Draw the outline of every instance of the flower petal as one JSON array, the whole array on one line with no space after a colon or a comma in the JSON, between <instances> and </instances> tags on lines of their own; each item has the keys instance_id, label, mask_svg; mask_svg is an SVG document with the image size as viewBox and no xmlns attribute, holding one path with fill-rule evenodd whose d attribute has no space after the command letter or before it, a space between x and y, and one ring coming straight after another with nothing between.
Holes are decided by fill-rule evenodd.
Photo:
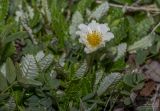
<instances>
[{"instance_id":1,"label":"flower petal","mask_svg":"<svg viewBox=\"0 0 160 111\"><path fill-rule=\"evenodd\" d=\"M91 30L88 26L84 24L80 24L78 28L82 31L82 32L87 33L91 32Z\"/></svg>"},{"instance_id":2,"label":"flower petal","mask_svg":"<svg viewBox=\"0 0 160 111\"><path fill-rule=\"evenodd\" d=\"M87 54L94 52L96 50L94 50L90 48L85 47L84 50Z\"/></svg>"},{"instance_id":3,"label":"flower petal","mask_svg":"<svg viewBox=\"0 0 160 111\"><path fill-rule=\"evenodd\" d=\"M99 27L100 27L100 31L103 33L105 33L111 30L110 29L108 26L108 24L100 24Z\"/></svg>"},{"instance_id":4,"label":"flower petal","mask_svg":"<svg viewBox=\"0 0 160 111\"><path fill-rule=\"evenodd\" d=\"M79 42L85 44L86 44L86 40L87 42L86 37L86 33L85 33L81 31L77 31L76 34L80 36L79 38Z\"/></svg>"},{"instance_id":5,"label":"flower petal","mask_svg":"<svg viewBox=\"0 0 160 111\"><path fill-rule=\"evenodd\" d=\"M85 44L86 44L86 39L82 37L80 37L79 40L80 43Z\"/></svg>"},{"instance_id":6,"label":"flower petal","mask_svg":"<svg viewBox=\"0 0 160 111\"><path fill-rule=\"evenodd\" d=\"M114 38L114 37L113 33L109 32L105 33L103 33L103 40L105 41L109 41Z\"/></svg>"},{"instance_id":7,"label":"flower petal","mask_svg":"<svg viewBox=\"0 0 160 111\"><path fill-rule=\"evenodd\" d=\"M88 24L88 26L92 31L96 31L100 32L99 24L95 22L97 21L93 20L92 21L92 22Z\"/></svg>"},{"instance_id":8,"label":"flower petal","mask_svg":"<svg viewBox=\"0 0 160 111\"><path fill-rule=\"evenodd\" d=\"M77 35L85 37L86 35L86 33L82 31L77 31L76 34Z\"/></svg>"}]
</instances>

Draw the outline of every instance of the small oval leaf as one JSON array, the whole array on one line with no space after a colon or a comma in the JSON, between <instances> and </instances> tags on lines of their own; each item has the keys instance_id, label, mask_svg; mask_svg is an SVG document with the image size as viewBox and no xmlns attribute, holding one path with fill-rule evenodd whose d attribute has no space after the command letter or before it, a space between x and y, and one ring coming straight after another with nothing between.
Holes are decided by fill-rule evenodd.
<instances>
[{"instance_id":1,"label":"small oval leaf","mask_svg":"<svg viewBox=\"0 0 160 111\"><path fill-rule=\"evenodd\" d=\"M9 83L13 83L11 82L15 81L16 77L16 70L14 65L11 59L9 57L6 62L6 77Z\"/></svg>"}]
</instances>

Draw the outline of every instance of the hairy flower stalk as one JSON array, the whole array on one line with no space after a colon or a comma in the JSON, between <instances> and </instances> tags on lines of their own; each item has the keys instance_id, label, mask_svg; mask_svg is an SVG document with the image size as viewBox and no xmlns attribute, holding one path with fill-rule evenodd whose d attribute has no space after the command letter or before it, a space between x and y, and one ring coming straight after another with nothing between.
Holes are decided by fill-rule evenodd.
<instances>
[{"instance_id":1,"label":"hairy flower stalk","mask_svg":"<svg viewBox=\"0 0 160 111\"><path fill-rule=\"evenodd\" d=\"M114 38L114 37L113 33L109 32L110 30L110 29L107 24L100 24L93 20L92 22L87 25L83 24L80 24L79 27L80 30L75 33L80 36L79 41L81 43L85 45L85 49L84 49L86 53L91 53L95 51L100 48L105 46L105 42L109 41Z\"/></svg>"}]
</instances>

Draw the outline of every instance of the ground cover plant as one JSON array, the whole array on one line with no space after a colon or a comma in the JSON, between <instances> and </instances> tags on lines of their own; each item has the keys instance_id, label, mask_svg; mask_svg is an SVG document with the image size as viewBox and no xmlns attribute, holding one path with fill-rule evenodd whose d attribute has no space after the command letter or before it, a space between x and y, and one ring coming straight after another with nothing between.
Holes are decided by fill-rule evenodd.
<instances>
[{"instance_id":1,"label":"ground cover plant","mask_svg":"<svg viewBox=\"0 0 160 111\"><path fill-rule=\"evenodd\" d=\"M0 0L0 111L160 111L160 98L159 94L160 90L160 50L160 0Z\"/></svg>"}]
</instances>

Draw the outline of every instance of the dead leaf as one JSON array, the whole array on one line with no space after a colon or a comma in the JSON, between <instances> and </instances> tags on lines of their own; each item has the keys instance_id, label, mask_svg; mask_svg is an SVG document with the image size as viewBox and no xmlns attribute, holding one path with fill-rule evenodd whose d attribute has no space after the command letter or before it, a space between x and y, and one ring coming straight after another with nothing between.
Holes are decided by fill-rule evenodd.
<instances>
[{"instance_id":1,"label":"dead leaf","mask_svg":"<svg viewBox=\"0 0 160 111\"><path fill-rule=\"evenodd\" d=\"M143 96L150 96L155 89L156 91L156 83L153 81L147 81L149 82L145 83L144 88L140 91L140 95Z\"/></svg>"},{"instance_id":2,"label":"dead leaf","mask_svg":"<svg viewBox=\"0 0 160 111\"><path fill-rule=\"evenodd\" d=\"M150 63L145 65L140 68L140 70L146 77L147 78L157 82L160 82L160 63L156 61L154 61L150 62Z\"/></svg>"},{"instance_id":3,"label":"dead leaf","mask_svg":"<svg viewBox=\"0 0 160 111\"><path fill-rule=\"evenodd\" d=\"M127 63L128 64L132 66L135 66L136 65L135 58L135 54L131 54L128 56Z\"/></svg>"},{"instance_id":4,"label":"dead leaf","mask_svg":"<svg viewBox=\"0 0 160 111\"><path fill-rule=\"evenodd\" d=\"M152 103L152 107L153 111L159 111L160 109L160 98L158 98Z\"/></svg>"},{"instance_id":5,"label":"dead leaf","mask_svg":"<svg viewBox=\"0 0 160 111\"><path fill-rule=\"evenodd\" d=\"M130 95L130 98L131 100L133 104L135 100L137 96L138 95L134 92L133 91Z\"/></svg>"}]
</instances>

